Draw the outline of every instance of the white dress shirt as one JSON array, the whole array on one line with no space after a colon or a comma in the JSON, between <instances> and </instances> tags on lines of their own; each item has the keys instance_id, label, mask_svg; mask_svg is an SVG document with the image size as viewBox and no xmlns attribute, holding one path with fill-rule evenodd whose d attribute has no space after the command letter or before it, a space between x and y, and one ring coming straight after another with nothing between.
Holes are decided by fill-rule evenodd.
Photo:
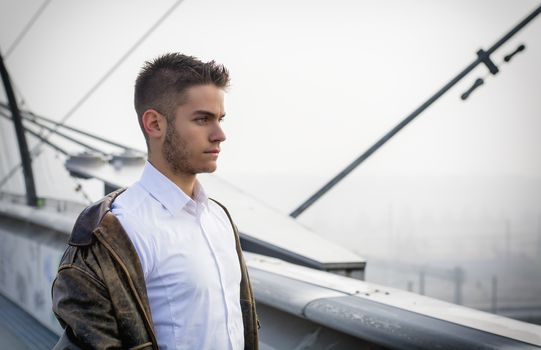
<instances>
[{"instance_id":1,"label":"white dress shirt","mask_svg":"<svg viewBox=\"0 0 541 350\"><path fill-rule=\"evenodd\" d=\"M147 161L140 180L123 192L113 203L112 213L117 217L133 243L141 261L154 325L159 345L162 349L244 349L244 334L240 298L241 273L232 226L224 210L207 196L197 181L193 200Z\"/></svg>"}]
</instances>

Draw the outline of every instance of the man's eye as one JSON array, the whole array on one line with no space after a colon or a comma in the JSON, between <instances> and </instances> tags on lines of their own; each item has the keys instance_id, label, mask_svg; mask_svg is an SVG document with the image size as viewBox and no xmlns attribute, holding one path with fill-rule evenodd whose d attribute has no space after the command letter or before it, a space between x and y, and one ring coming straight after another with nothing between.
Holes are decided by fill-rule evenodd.
<instances>
[{"instance_id":1,"label":"man's eye","mask_svg":"<svg viewBox=\"0 0 541 350\"><path fill-rule=\"evenodd\" d=\"M219 121L220 123L224 121L225 117L221 117L220 119L219 117Z\"/></svg>"},{"instance_id":2,"label":"man's eye","mask_svg":"<svg viewBox=\"0 0 541 350\"><path fill-rule=\"evenodd\" d=\"M208 117L199 117L201 118L197 118L196 121L196 122L200 124L204 124L208 121Z\"/></svg>"}]
</instances>

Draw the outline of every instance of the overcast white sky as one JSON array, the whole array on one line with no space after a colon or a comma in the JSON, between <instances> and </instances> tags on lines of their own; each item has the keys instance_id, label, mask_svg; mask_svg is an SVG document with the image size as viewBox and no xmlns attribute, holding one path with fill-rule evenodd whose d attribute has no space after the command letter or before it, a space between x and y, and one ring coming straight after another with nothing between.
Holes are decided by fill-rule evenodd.
<instances>
[{"instance_id":1,"label":"overcast white sky","mask_svg":"<svg viewBox=\"0 0 541 350\"><path fill-rule=\"evenodd\" d=\"M132 106L133 83L140 66L147 59L169 51L178 51L223 63L231 70L232 86L226 100L227 118L224 124L228 138L224 145L217 174L288 213L476 58L475 51L487 48L541 3L537 1L479 0L442 1L398 0L362 1L236 1L185 0L95 93L76 112L67 123L143 149L144 145ZM541 18L536 19L492 57L497 62L523 42L528 48L509 63L500 65L501 73L491 78L465 103L458 98L478 76L486 75L486 67L480 67L411 124L301 218L304 223L329 231L340 221L349 232L388 230L378 217L388 218L388 208L425 213L437 208L446 213L452 208L463 207L499 215L514 210L536 217L541 210L541 97ZM76 103L162 14L174 1L92 1L52 0L23 40L5 61L26 103L26 109L61 120ZM5 53L43 1L0 1L0 49ZM367 219L354 218L360 211ZM517 182L523 187L517 195Z\"/></svg>"}]
</instances>

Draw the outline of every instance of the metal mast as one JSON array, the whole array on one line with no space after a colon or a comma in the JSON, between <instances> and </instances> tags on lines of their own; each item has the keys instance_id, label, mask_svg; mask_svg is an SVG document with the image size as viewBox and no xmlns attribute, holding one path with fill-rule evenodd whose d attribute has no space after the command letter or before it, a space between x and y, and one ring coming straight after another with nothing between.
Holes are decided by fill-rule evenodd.
<instances>
[{"instance_id":1,"label":"metal mast","mask_svg":"<svg viewBox=\"0 0 541 350\"><path fill-rule=\"evenodd\" d=\"M2 78L13 120L20 153L26 189L27 204L31 206L37 206L37 199L33 173L31 163L31 159L25 135L21 117L8 73L4 63L2 56L0 52L0 73Z\"/></svg>"}]
</instances>

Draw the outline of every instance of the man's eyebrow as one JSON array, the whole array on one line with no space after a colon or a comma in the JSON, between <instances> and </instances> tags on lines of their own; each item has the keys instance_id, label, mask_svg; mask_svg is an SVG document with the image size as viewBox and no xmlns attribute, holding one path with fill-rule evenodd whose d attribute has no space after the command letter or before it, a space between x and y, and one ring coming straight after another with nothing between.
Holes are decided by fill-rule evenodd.
<instances>
[{"instance_id":1,"label":"man's eyebrow","mask_svg":"<svg viewBox=\"0 0 541 350\"><path fill-rule=\"evenodd\" d=\"M215 118L217 117L216 114L213 113L209 111L203 110L198 110L193 113L195 115L202 115ZM225 113L222 115L218 117L221 118L225 117L226 114Z\"/></svg>"}]
</instances>

